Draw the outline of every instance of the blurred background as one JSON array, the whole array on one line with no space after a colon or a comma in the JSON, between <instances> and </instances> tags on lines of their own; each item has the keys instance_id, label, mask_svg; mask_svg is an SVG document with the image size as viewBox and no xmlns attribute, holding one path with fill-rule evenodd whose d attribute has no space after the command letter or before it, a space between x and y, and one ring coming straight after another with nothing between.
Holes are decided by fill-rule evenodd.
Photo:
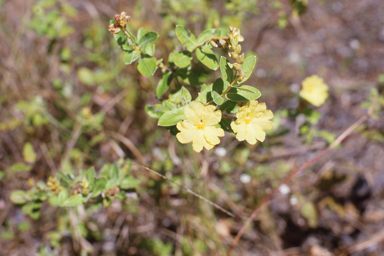
<instances>
[{"instance_id":1,"label":"blurred background","mask_svg":"<svg viewBox=\"0 0 384 256\"><path fill-rule=\"evenodd\" d=\"M263 208L241 238L231 255L381 255L384 250L384 134L383 104L384 75L384 2L380 0L342 0L294 1L232 0L220 1L198 0L178 1L168 0L118 1L0 0L0 255L88 255L141 255L224 255L244 221L281 180L330 144L340 134L365 113L373 98L378 102L374 115L339 147L325 156L281 188L267 206ZM155 57L165 59L173 49L182 50L174 32L175 25L183 25L197 35L205 29L232 26L239 27L245 39L241 47L246 54L257 54L258 59L254 73L247 83L258 88L262 94L261 99L274 113L275 128L269 132L265 142L254 146L239 142L232 136L225 136L217 148L197 154L192 151L191 145L182 145L144 111L145 105L157 103L152 94L161 74L159 69L152 78L141 77L135 65L125 66L122 53L108 29L109 21L122 10L131 16L130 27L134 34L142 26L161 34L156 43ZM105 164L121 161L132 158L133 163L145 162L148 166L236 214L237 218L232 218L177 186L132 164L132 175L141 183L123 200L113 200L109 207L89 204L72 211L42 203L38 216L32 218L9 200L13 190L27 190L59 172L76 174L93 166L98 170ZM320 75L329 86L330 96L324 105L305 116L292 114L299 106L299 94L302 79L314 74ZM213 82L218 72L196 78L200 84Z\"/></svg>"}]
</instances>

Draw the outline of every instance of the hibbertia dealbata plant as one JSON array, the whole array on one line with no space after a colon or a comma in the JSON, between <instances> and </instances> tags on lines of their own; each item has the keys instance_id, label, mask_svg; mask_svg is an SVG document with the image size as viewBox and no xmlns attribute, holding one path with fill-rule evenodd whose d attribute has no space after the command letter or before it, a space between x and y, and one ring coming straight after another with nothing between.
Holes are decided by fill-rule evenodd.
<instances>
[{"instance_id":1,"label":"hibbertia dealbata plant","mask_svg":"<svg viewBox=\"0 0 384 256\"><path fill-rule=\"evenodd\" d=\"M145 109L149 116L159 119L158 125L166 128L177 137L178 141L184 144L192 142L192 148L199 153L204 147L208 150L220 143L220 137L224 137L224 131L234 134L239 141L246 141L251 144L265 140L265 130L273 129L273 112L266 109L266 104L256 101L261 95L259 90L249 85L243 85L250 77L256 64L256 56L244 57L240 43L245 41L238 28L230 26L228 35L221 29L208 29L204 31L197 37L190 31L181 26L176 26L175 34L184 47L183 51L172 51L168 58L167 65L163 63L163 59L154 58L155 48L154 42L159 35L142 27L137 32L136 38L127 25L131 17L123 12L116 15L108 28L125 54L124 59L126 65L131 64L138 60L137 65L138 71L144 76L149 77L153 76L158 67L162 70L163 75L156 87L156 96L162 103L151 106L147 105ZM211 84L200 84L199 79L202 73L194 61L194 57L209 69L214 70L220 69L222 77L217 79ZM234 63L230 62L224 55L218 58L218 54L213 52L212 48L224 48ZM190 92L187 87L195 90L199 88L198 96L193 100ZM167 99L162 99L167 90L171 90Z\"/></svg>"}]
</instances>

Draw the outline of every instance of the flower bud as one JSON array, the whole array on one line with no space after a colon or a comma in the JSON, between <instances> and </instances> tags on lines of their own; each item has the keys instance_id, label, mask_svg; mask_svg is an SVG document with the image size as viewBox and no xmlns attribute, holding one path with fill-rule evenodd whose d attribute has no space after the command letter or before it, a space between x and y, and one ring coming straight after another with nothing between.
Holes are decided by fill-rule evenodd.
<instances>
[{"instance_id":1,"label":"flower bud","mask_svg":"<svg viewBox=\"0 0 384 256\"><path fill-rule=\"evenodd\" d=\"M219 47L215 41L213 40L211 40L210 43L214 48L218 48Z\"/></svg>"},{"instance_id":2,"label":"flower bud","mask_svg":"<svg viewBox=\"0 0 384 256\"><path fill-rule=\"evenodd\" d=\"M239 64L243 64L244 62L244 52L241 56L240 54L236 59L236 62Z\"/></svg>"},{"instance_id":3,"label":"flower bud","mask_svg":"<svg viewBox=\"0 0 384 256\"><path fill-rule=\"evenodd\" d=\"M238 37L240 34L240 29L236 28L234 28L232 32L232 33L234 37Z\"/></svg>"},{"instance_id":4,"label":"flower bud","mask_svg":"<svg viewBox=\"0 0 384 256\"><path fill-rule=\"evenodd\" d=\"M235 71L240 71L241 69L241 65L237 63L235 63L234 62L233 67Z\"/></svg>"},{"instance_id":5,"label":"flower bud","mask_svg":"<svg viewBox=\"0 0 384 256\"><path fill-rule=\"evenodd\" d=\"M219 39L219 43L224 49L226 46L226 41L222 39Z\"/></svg>"},{"instance_id":6,"label":"flower bud","mask_svg":"<svg viewBox=\"0 0 384 256\"><path fill-rule=\"evenodd\" d=\"M245 75L245 74L242 70L241 68L237 75L237 81L240 82L244 79Z\"/></svg>"},{"instance_id":7,"label":"flower bud","mask_svg":"<svg viewBox=\"0 0 384 256\"><path fill-rule=\"evenodd\" d=\"M236 53L239 54L241 53L241 45L237 45L236 49L235 50Z\"/></svg>"},{"instance_id":8,"label":"flower bud","mask_svg":"<svg viewBox=\"0 0 384 256\"><path fill-rule=\"evenodd\" d=\"M230 40L231 46L232 49L236 49L238 44L237 40L232 36L230 36Z\"/></svg>"},{"instance_id":9,"label":"flower bud","mask_svg":"<svg viewBox=\"0 0 384 256\"><path fill-rule=\"evenodd\" d=\"M236 52L230 52L229 54L232 59L235 60L237 59L238 55Z\"/></svg>"}]
</instances>

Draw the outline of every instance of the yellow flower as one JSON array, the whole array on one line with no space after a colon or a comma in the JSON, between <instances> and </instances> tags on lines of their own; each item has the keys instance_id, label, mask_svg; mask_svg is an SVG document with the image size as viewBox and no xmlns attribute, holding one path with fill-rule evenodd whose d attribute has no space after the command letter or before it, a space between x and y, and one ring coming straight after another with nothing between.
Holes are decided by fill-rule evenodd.
<instances>
[{"instance_id":1,"label":"yellow flower","mask_svg":"<svg viewBox=\"0 0 384 256\"><path fill-rule=\"evenodd\" d=\"M192 142L192 144L194 151L199 152L205 147L208 150L212 148L216 145L220 143L220 139L218 137L224 136L224 131L220 128L216 128L215 125L219 123L222 115L220 110L216 110L215 106L212 105L206 106L199 102L193 102L192 108L188 106L185 107L185 113L187 120L181 121L177 123L177 128L180 132L176 136L179 141L184 144Z\"/></svg>"},{"instance_id":2,"label":"yellow flower","mask_svg":"<svg viewBox=\"0 0 384 256\"><path fill-rule=\"evenodd\" d=\"M327 98L328 96L328 85L324 83L323 79L317 75L313 75L303 80L302 85L303 87L300 92L300 96L315 106L319 106L323 104Z\"/></svg>"},{"instance_id":3,"label":"yellow flower","mask_svg":"<svg viewBox=\"0 0 384 256\"><path fill-rule=\"evenodd\" d=\"M263 142L265 139L266 133L263 131L273 129L273 123L268 120L273 118L273 114L271 110L266 110L266 103L260 103L256 100L252 100L254 101L247 102L245 106L241 107L236 115L237 119L231 123L232 130L236 133L236 137L240 142L245 140L252 145L256 144L257 140Z\"/></svg>"}]
</instances>

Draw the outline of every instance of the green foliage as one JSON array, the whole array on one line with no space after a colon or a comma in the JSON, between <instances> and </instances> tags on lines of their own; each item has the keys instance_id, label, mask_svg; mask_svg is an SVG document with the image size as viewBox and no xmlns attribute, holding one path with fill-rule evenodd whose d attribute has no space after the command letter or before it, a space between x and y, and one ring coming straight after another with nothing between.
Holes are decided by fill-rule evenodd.
<instances>
[{"instance_id":1,"label":"green foliage","mask_svg":"<svg viewBox=\"0 0 384 256\"><path fill-rule=\"evenodd\" d=\"M28 191L20 190L15 190L10 194L10 199L14 204L21 205L23 212L33 218L38 218L40 215L40 209L42 202L48 200L49 204L56 207L72 207L89 203L94 204L101 201L105 206L109 206L114 197L124 200L126 196L124 191L133 190L140 184L140 181L130 175L130 161L123 162L118 165L114 164L109 164L102 167L99 173L99 177L96 177L96 172L94 168L90 168L86 171L81 171L78 176L61 173L57 173L57 177L50 177L47 183L39 182Z\"/></svg>"}]
</instances>

